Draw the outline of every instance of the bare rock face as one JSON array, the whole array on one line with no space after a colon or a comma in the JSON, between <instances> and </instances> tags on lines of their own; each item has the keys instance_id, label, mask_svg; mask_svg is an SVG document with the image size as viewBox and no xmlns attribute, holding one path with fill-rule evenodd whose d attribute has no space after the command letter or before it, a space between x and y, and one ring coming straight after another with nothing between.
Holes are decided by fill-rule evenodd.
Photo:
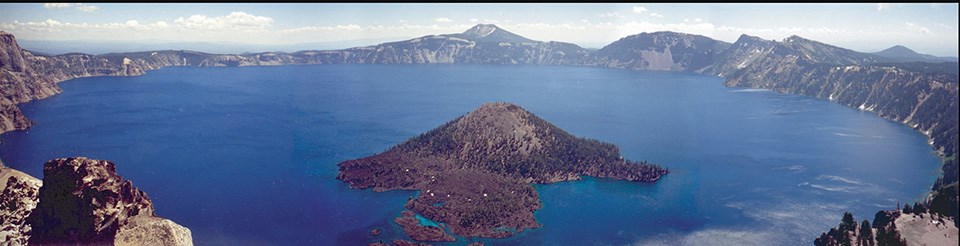
<instances>
[{"instance_id":1,"label":"bare rock face","mask_svg":"<svg viewBox=\"0 0 960 246\"><path fill-rule=\"evenodd\" d=\"M23 53L14 36L8 33L0 31L0 46L5 47L4 49L0 49L0 68L6 68L12 71L17 72L23 71L26 66L26 64Z\"/></svg>"},{"instance_id":2,"label":"bare rock face","mask_svg":"<svg viewBox=\"0 0 960 246\"><path fill-rule=\"evenodd\" d=\"M3 182L0 185L0 214L0 244L5 245L26 245L31 231L30 225L26 223L26 218L36 206L38 201L38 194L42 181L24 173L5 167L0 162L0 178Z\"/></svg>"},{"instance_id":3,"label":"bare rock face","mask_svg":"<svg viewBox=\"0 0 960 246\"><path fill-rule=\"evenodd\" d=\"M21 130L29 128L32 124L32 123L22 112L14 103L5 98L0 98L0 132L10 131L15 130Z\"/></svg>"},{"instance_id":4,"label":"bare rock face","mask_svg":"<svg viewBox=\"0 0 960 246\"><path fill-rule=\"evenodd\" d=\"M39 191L40 202L37 207L27 219L27 223L33 228L30 243L51 244L77 243L90 244L111 244L117 231L133 217L139 215L154 216L154 209L148 196L142 191L133 187L132 182L124 179L116 173L114 164L108 161L94 160L83 157L61 158L49 161L44 166L44 184Z\"/></svg>"},{"instance_id":5,"label":"bare rock face","mask_svg":"<svg viewBox=\"0 0 960 246\"><path fill-rule=\"evenodd\" d=\"M192 236L190 230L177 224L170 220L152 216L144 215L138 215L128 219L126 224L118 230L115 238L114 245L120 246L125 245L169 245L192 246Z\"/></svg>"}]
</instances>

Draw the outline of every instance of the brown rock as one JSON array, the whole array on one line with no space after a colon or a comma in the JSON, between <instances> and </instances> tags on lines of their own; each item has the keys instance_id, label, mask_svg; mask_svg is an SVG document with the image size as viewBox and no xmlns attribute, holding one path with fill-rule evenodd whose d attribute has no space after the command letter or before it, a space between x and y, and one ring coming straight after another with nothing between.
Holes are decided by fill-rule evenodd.
<instances>
[{"instance_id":1,"label":"brown rock","mask_svg":"<svg viewBox=\"0 0 960 246\"><path fill-rule=\"evenodd\" d=\"M150 200L144 192L132 186L132 182L124 179L116 173L114 164L108 161L94 160L83 157L54 159L44 164L44 184L39 191L39 202L36 208L26 220L33 229L30 243L47 244L112 244L117 230L132 217L139 215L154 216L154 209Z\"/></svg>"}]
</instances>

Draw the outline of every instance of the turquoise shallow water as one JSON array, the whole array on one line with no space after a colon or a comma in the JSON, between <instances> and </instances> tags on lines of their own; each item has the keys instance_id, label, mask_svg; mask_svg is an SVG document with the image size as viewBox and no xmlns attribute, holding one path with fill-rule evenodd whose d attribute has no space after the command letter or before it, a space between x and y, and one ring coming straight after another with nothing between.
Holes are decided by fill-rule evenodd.
<instances>
[{"instance_id":1,"label":"turquoise shallow water","mask_svg":"<svg viewBox=\"0 0 960 246\"><path fill-rule=\"evenodd\" d=\"M119 173L150 194L159 214L190 228L198 245L299 245L364 244L371 241L405 237L392 221L413 191L376 192L350 189L335 179L337 162L372 155L466 113L487 101L513 102L573 134L618 144L627 159L654 161L673 171L654 185L596 179L536 186L544 206L535 215L543 227L507 239L487 240L498 245L751 244L808 245L821 232L838 223L842 211L852 211L858 219L872 218L874 212L920 198L935 178L939 164L923 136L906 127L854 109L806 97L724 87L720 78L691 74L545 66L432 65L323 65L225 68L163 68L138 77L102 77L77 79L61 83L65 93L23 105L24 113L37 123L32 129L3 134L0 155L8 165L39 177L45 160L73 155L116 161ZM367 234L374 227L385 230L378 238Z\"/></svg>"}]
</instances>

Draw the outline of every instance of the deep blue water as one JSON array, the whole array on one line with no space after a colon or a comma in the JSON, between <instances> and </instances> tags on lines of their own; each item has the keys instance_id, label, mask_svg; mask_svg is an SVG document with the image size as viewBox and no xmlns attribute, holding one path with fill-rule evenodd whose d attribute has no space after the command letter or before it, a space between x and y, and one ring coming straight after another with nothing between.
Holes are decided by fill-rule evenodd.
<instances>
[{"instance_id":1,"label":"deep blue water","mask_svg":"<svg viewBox=\"0 0 960 246\"><path fill-rule=\"evenodd\" d=\"M10 166L41 178L43 162L57 157L82 156L115 161L119 173L150 195L159 214L191 229L197 245L279 244L284 245L361 245L374 240L405 237L394 222L411 191L376 192L350 189L335 178L337 162L372 155L468 112L485 102L504 101L515 103L575 135L618 144L625 158L660 163L673 171L654 185L597 179L536 186L544 205L535 215L544 226L507 239L488 241L497 244L591 245L658 244L810 244L819 233L839 223L842 211L853 211L858 220L872 218L875 211L919 199L933 181L940 165L923 136L905 126L827 101L772 92L723 87L721 78L681 73L643 72L590 68L538 66L434 65L322 65L224 68L163 68L138 77L101 77L77 79L61 83L63 94L21 105L26 115L37 123L32 129L3 134L0 156ZM374 226L385 230L379 238L367 235Z\"/></svg>"}]
</instances>

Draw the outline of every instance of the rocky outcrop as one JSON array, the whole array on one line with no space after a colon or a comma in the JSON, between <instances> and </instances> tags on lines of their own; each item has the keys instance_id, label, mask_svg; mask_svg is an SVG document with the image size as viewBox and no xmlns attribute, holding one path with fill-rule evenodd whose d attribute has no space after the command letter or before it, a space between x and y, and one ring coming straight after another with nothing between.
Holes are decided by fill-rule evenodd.
<instances>
[{"instance_id":1,"label":"rocky outcrop","mask_svg":"<svg viewBox=\"0 0 960 246\"><path fill-rule=\"evenodd\" d=\"M469 113L380 154L338 164L340 172L337 178L349 184L351 188L372 188L376 191L399 189L420 190L419 195L409 200L404 207L430 220L441 223L455 234L468 237L503 238L539 226L532 213L541 207L537 193L530 183L548 183L578 179L583 175L643 182L654 182L667 173L666 169L648 163L623 160L616 146L594 140L578 138L560 129L516 105L505 103L488 103ZM433 235L442 228L411 227L416 220L404 216L397 220L415 238L428 238L414 235L424 232ZM444 237L430 236L431 239Z\"/></svg>"},{"instance_id":2,"label":"rocky outcrop","mask_svg":"<svg viewBox=\"0 0 960 246\"><path fill-rule=\"evenodd\" d=\"M128 219L125 225L119 228L115 236L114 245L119 246L123 246L128 245L132 246L139 245L175 245L186 246L193 245L191 231L184 227L177 224L170 220L147 215L138 215Z\"/></svg>"},{"instance_id":3,"label":"rocky outcrop","mask_svg":"<svg viewBox=\"0 0 960 246\"><path fill-rule=\"evenodd\" d=\"M132 235L142 235L139 238L169 238L160 235L168 231L177 238L183 238L185 228L180 227L174 228L166 222L152 222L148 219L133 220L134 217L155 217L154 210L151 200L144 192L134 187L131 181L125 180L116 173L114 164L108 161L94 160L82 157L54 159L44 164L44 176L43 185L39 190L39 202L26 220L32 230L29 242L39 244L112 244L120 228L126 228L125 239L138 238Z\"/></svg>"},{"instance_id":4,"label":"rocky outcrop","mask_svg":"<svg viewBox=\"0 0 960 246\"><path fill-rule=\"evenodd\" d=\"M26 223L26 218L36 206L38 201L38 193L42 182L38 179L26 174L3 166L0 161L0 244L7 245L26 245L28 241L31 230L30 225Z\"/></svg>"}]
</instances>

